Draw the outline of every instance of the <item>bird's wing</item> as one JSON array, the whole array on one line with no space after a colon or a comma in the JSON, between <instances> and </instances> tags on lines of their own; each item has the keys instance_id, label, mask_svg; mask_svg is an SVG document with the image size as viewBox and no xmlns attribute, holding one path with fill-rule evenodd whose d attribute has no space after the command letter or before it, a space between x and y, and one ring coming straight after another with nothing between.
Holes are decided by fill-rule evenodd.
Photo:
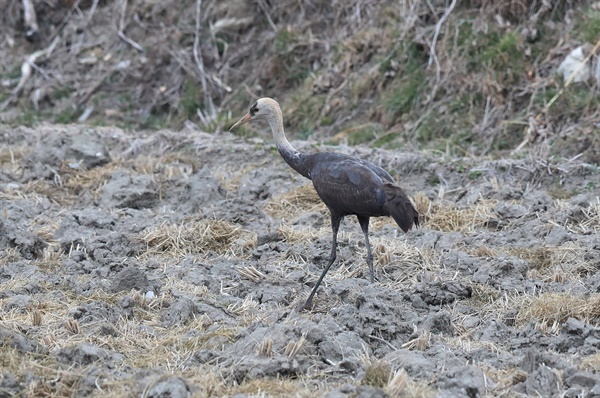
<instances>
[{"instance_id":1,"label":"bird's wing","mask_svg":"<svg viewBox=\"0 0 600 398\"><path fill-rule=\"evenodd\" d=\"M395 181L391 175L388 172L372 163L368 161L361 159L357 158L358 161L378 176L385 181L392 182L390 183L395 183Z\"/></svg>"},{"instance_id":2,"label":"bird's wing","mask_svg":"<svg viewBox=\"0 0 600 398\"><path fill-rule=\"evenodd\" d=\"M323 201L329 208L344 214L354 214L376 216L385 214L384 206L386 198L383 179L359 159L348 157L332 157L328 159L324 157L312 167L311 176L314 187Z\"/></svg>"}]
</instances>

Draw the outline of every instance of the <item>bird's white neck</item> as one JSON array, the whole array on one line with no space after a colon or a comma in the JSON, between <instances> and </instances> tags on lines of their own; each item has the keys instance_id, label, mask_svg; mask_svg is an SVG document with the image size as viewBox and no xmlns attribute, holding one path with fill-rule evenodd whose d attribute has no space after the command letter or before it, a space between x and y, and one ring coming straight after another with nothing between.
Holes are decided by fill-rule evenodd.
<instances>
[{"instance_id":1,"label":"bird's white neck","mask_svg":"<svg viewBox=\"0 0 600 398\"><path fill-rule=\"evenodd\" d=\"M273 136L278 150L281 156L289 166L305 177L311 179L310 174L306 162L306 157L294 148L287 139L284 132L283 123L281 112L276 112L275 114L267 118L269 124L272 130Z\"/></svg>"},{"instance_id":2,"label":"bird's white neck","mask_svg":"<svg viewBox=\"0 0 600 398\"><path fill-rule=\"evenodd\" d=\"M282 151L286 152L290 154L297 154L298 152L290 143L285 136L283 124L283 119L281 114L282 113L278 112L273 115L267 118L267 120L271 128L276 145L280 152Z\"/></svg>"}]
</instances>

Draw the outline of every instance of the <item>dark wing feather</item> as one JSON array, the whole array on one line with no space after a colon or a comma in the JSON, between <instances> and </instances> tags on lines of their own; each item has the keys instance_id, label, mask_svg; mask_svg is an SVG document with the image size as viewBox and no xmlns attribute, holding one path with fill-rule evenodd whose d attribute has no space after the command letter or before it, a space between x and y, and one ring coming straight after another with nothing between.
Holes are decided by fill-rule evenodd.
<instances>
[{"instance_id":1,"label":"dark wing feather","mask_svg":"<svg viewBox=\"0 0 600 398\"><path fill-rule=\"evenodd\" d=\"M418 214L409 198L386 171L367 161L346 155L328 152L309 155L304 159L307 173L320 197L332 212L342 215L385 216L391 215L402 230L406 232L414 226L419 226Z\"/></svg>"},{"instance_id":2,"label":"dark wing feather","mask_svg":"<svg viewBox=\"0 0 600 398\"><path fill-rule=\"evenodd\" d=\"M310 177L317 192L326 205L331 209L340 214L352 214L374 216L389 215L384 206L386 197L383 186L384 180L368 166L377 167L359 159L334 153L321 153L315 155L311 169Z\"/></svg>"},{"instance_id":3,"label":"dark wing feather","mask_svg":"<svg viewBox=\"0 0 600 398\"><path fill-rule=\"evenodd\" d=\"M394 179L393 178L388 172L372 163L368 161L362 159L356 158L356 160L360 162L363 165L368 168L383 180L388 182L395 183Z\"/></svg>"}]
</instances>

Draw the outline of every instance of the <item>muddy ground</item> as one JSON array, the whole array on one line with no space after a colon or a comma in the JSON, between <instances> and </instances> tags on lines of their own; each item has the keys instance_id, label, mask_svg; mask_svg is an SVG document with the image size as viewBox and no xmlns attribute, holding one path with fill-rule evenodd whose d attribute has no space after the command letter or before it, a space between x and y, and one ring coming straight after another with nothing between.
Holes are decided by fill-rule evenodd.
<instances>
[{"instance_id":1,"label":"muddy ground","mask_svg":"<svg viewBox=\"0 0 600 398\"><path fill-rule=\"evenodd\" d=\"M314 312L296 313L293 308L305 300L326 261L332 243L328 214L310 186L280 159L269 138L246 140L223 133L211 135L195 131L129 132L114 128L43 125L33 128L0 128L0 396L137 396L152 397L233 396L421 397L544 396L579 397L600 396L600 240L599 172L597 166L532 153L503 158L450 158L441 153L413 153L340 146L331 148L312 142L294 142L301 151L333 150L362 156L392 172L413 198L421 213L422 227L403 235L390 219L373 219L371 235L376 257L376 283L369 283L362 235L355 218L343 221L337 260L316 297Z\"/></svg>"}]
</instances>

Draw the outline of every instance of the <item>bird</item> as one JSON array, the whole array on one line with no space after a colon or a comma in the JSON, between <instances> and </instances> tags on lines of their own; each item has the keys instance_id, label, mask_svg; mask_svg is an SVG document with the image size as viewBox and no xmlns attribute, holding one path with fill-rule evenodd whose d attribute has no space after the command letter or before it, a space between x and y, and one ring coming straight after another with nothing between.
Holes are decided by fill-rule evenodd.
<instances>
[{"instance_id":1,"label":"bird","mask_svg":"<svg viewBox=\"0 0 600 398\"><path fill-rule=\"evenodd\" d=\"M366 160L349 155L333 152L302 153L295 149L287 139L284 131L282 111L278 102L268 97L258 99L250 108L249 111L230 128L230 132L243 124L256 121L266 121L271 129L276 146L281 157L296 172L312 181L315 190L329 210L333 235L332 246L328 261L305 303L297 307L297 311L312 310L314 297L322 281L336 258L338 229L345 216L356 216L364 236L367 253L367 263L370 273L370 282L374 283L373 257L368 234L370 217L391 216L404 232L408 232L413 226L419 227L419 215L408 196L387 171Z\"/></svg>"}]
</instances>

